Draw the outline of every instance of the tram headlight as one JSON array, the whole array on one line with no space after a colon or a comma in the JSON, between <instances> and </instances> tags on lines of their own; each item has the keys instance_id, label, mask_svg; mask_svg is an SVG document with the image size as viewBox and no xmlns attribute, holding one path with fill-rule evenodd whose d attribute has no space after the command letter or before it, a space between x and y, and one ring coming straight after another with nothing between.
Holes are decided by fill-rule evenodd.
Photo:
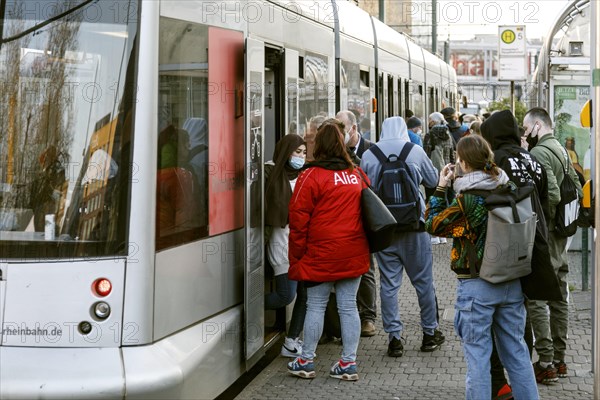
<instances>
[{"instance_id":1,"label":"tram headlight","mask_svg":"<svg viewBox=\"0 0 600 400\"><path fill-rule=\"evenodd\" d=\"M99 319L107 319L111 312L111 309L108 303L104 302L98 302L94 304L93 311L95 316Z\"/></svg>"}]
</instances>

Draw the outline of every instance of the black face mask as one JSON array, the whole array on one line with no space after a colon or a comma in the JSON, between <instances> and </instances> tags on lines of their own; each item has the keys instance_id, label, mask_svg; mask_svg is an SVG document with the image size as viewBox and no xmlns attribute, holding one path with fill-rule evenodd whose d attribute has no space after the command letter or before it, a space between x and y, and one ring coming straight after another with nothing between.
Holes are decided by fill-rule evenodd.
<instances>
[{"instance_id":1,"label":"black face mask","mask_svg":"<svg viewBox=\"0 0 600 400\"><path fill-rule=\"evenodd\" d=\"M528 151L531 151L532 148L536 146L539 140L539 131L540 129L538 124L536 123L529 133L526 137L526 141L528 144ZM537 126L537 131L535 137L533 137L533 131Z\"/></svg>"},{"instance_id":2,"label":"black face mask","mask_svg":"<svg viewBox=\"0 0 600 400\"><path fill-rule=\"evenodd\" d=\"M530 150L537 145L539 139L538 136L533 137L530 135L531 136L527 136L526 140L528 144L528 151L532 151Z\"/></svg>"}]
</instances>

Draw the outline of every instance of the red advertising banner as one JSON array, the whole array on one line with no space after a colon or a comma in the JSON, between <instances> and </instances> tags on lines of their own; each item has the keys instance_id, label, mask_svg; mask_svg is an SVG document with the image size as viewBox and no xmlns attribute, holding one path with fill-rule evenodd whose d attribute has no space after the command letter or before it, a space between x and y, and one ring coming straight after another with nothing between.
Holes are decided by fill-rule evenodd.
<instances>
[{"instance_id":1,"label":"red advertising banner","mask_svg":"<svg viewBox=\"0 0 600 400\"><path fill-rule=\"evenodd\" d=\"M210 27L208 49L209 71L208 77L209 127L209 235L211 236L242 228L244 223L244 162L245 158L244 147L244 119L238 104L236 109L236 100L243 92L244 40L242 32L233 31Z\"/></svg>"}]
</instances>

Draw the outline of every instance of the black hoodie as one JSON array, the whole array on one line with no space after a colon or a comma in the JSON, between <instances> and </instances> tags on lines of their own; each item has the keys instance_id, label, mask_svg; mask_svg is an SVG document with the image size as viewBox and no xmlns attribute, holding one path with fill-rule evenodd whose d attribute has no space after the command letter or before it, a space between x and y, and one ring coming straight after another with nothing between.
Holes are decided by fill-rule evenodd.
<instances>
[{"instance_id":1,"label":"black hoodie","mask_svg":"<svg viewBox=\"0 0 600 400\"><path fill-rule=\"evenodd\" d=\"M520 146L520 137L517 122L511 111L506 110L493 113L481 126L482 135L488 142L493 150L495 163L506 172L510 180L519 187L534 184L537 188L532 199L533 210L538 214L538 219L532 259L532 273L521 279L522 289L530 300L559 300L561 296L556 275L547 265L551 265L547 240L548 232L545 217L548 210L548 193L546 172L536 158Z\"/></svg>"},{"instance_id":2,"label":"black hoodie","mask_svg":"<svg viewBox=\"0 0 600 400\"><path fill-rule=\"evenodd\" d=\"M510 110L504 110L493 113L489 118L485 120L481 126L482 135L489 143L494 153L494 159L496 164L506 172L510 180L514 182L517 186L523 186L534 183L540 196L540 200L546 211L548 193L546 172L540 163L536 160L534 156L520 146L521 142L517 122Z\"/></svg>"}]
</instances>

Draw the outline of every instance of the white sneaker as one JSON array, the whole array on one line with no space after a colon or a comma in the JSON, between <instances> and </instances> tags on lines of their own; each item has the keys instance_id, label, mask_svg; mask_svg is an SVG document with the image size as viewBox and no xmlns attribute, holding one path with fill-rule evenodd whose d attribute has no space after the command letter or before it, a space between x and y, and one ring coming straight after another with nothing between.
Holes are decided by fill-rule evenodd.
<instances>
[{"instance_id":1,"label":"white sneaker","mask_svg":"<svg viewBox=\"0 0 600 400\"><path fill-rule=\"evenodd\" d=\"M281 356L293 358L300 357L302 353L302 347L303 341L298 338L292 338L286 337L283 345L281 351Z\"/></svg>"},{"instance_id":2,"label":"white sneaker","mask_svg":"<svg viewBox=\"0 0 600 400\"><path fill-rule=\"evenodd\" d=\"M439 238L440 245L441 244L445 244L447 243L447 239L445 238Z\"/></svg>"},{"instance_id":3,"label":"white sneaker","mask_svg":"<svg viewBox=\"0 0 600 400\"><path fill-rule=\"evenodd\" d=\"M438 237L431 237L431 243L432 245L437 244L441 243L440 242L440 238Z\"/></svg>"}]
</instances>

